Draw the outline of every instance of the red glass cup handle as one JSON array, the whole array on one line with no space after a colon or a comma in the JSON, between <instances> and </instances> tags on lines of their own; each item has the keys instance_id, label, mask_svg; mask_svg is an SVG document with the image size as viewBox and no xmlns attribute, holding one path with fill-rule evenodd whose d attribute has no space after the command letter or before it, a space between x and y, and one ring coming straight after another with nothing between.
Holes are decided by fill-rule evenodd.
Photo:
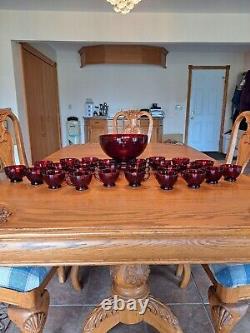
<instances>
[{"instance_id":1,"label":"red glass cup handle","mask_svg":"<svg viewBox=\"0 0 250 333\"><path fill-rule=\"evenodd\" d=\"M144 178L144 181L147 181L150 177L151 176L150 172L147 172Z\"/></svg>"},{"instance_id":2,"label":"red glass cup handle","mask_svg":"<svg viewBox=\"0 0 250 333\"><path fill-rule=\"evenodd\" d=\"M100 179L97 171L95 171L94 174L95 179L99 181L100 182L102 182Z\"/></svg>"},{"instance_id":3,"label":"red glass cup handle","mask_svg":"<svg viewBox=\"0 0 250 333\"><path fill-rule=\"evenodd\" d=\"M66 174L65 177L66 184L70 186L73 186L72 182L71 182L69 174Z\"/></svg>"}]
</instances>

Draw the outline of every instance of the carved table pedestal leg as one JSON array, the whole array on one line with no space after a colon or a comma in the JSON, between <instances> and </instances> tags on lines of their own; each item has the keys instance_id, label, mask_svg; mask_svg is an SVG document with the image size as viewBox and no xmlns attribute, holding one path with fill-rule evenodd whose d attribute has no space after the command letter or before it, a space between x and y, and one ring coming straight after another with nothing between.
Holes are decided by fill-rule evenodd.
<instances>
[{"instance_id":1,"label":"carved table pedestal leg","mask_svg":"<svg viewBox=\"0 0 250 333\"><path fill-rule=\"evenodd\" d=\"M49 295L46 289L44 293L41 297L41 299L38 299L38 305L33 309L25 309L10 305L8 309L8 315L10 320L20 329L21 333L42 333L47 317L48 310L49 304Z\"/></svg>"},{"instance_id":2,"label":"carved table pedestal leg","mask_svg":"<svg viewBox=\"0 0 250 333\"><path fill-rule=\"evenodd\" d=\"M126 325L136 324L144 321L152 326L161 333L183 333L176 318L167 306L163 304L149 295L149 288L148 284L149 268L147 265L120 265L112 267L111 272L113 282L113 286L112 290L113 296L103 302L90 314L85 323L83 333L105 333L107 332L119 323L128 324Z\"/></svg>"}]
</instances>

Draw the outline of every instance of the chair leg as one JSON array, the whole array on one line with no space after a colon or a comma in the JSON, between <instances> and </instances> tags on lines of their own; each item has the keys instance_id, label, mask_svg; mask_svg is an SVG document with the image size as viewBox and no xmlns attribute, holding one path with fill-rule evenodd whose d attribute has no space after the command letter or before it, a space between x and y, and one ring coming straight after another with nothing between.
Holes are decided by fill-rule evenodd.
<instances>
[{"instance_id":1,"label":"chair leg","mask_svg":"<svg viewBox=\"0 0 250 333\"><path fill-rule=\"evenodd\" d=\"M182 277L182 279L180 283L180 288L185 289L188 285L190 281L191 275L191 268L190 264L179 264L177 268L176 275L176 276L181 277Z\"/></svg>"},{"instance_id":2,"label":"chair leg","mask_svg":"<svg viewBox=\"0 0 250 333\"><path fill-rule=\"evenodd\" d=\"M36 302L38 303L36 307L32 309L26 309L10 305L8 309L8 314L9 318L19 329L21 333L42 333L47 318L49 303L49 294L46 289L40 299Z\"/></svg>"},{"instance_id":3,"label":"chair leg","mask_svg":"<svg viewBox=\"0 0 250 333\"><path fill-rule=\"evenodd\" d=\"M66 282L66 278L65 267L63 266L61 266L57 268L57 272L59 283L63 284L64 283Z\"/></svg>"},{"instance_id":4,"label":"chair leg","mask_svg":"<svg viewBox=\"0 0 250 333\"><path fill-rule=\"evenodd\" d=\"M208 294L211 311L212 317L214 324L215 329L215 333L230 333L238 322L239 322L246 313L248 309L248 304L244 303L228 304L222 303L216 293L215 287L211 286L209 289Z\"/></svg>"},{"instance_id":5,"label":"chair leg","mask_svg":"<svg viewBox=\"0 0 250 333\"><path fill-rule=\"evenodd\" d=\"M71 281L73 288L77 291L81 291L81 290L83 287L84 286L80 283L79 274L80 267L78 266L72 266L71 268L70 275Z\"/></svg>"},{"instance_id":6,"label":"chair leg","mask_svg":"<svg viewBox=\"0 0 250 333\"><path fill-rule=\"evenodd\" d=\"M176 271L176 275L177 277L181 277L183 273L183 267L184 269L183 265L184 266L183 264L179 264L177 267Z\"/></svg>"}]
</instances>

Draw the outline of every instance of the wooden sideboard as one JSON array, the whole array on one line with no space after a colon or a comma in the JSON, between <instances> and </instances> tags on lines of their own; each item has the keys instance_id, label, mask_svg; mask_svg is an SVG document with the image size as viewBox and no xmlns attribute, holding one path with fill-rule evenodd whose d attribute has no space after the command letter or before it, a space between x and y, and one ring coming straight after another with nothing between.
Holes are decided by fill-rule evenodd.
<instances>
[{"instance_id":1,"label":"wooden sideboard","mask_svg":"<svg viewBox=\"0 0 250 333\"><path fill-rule=\"evenodd\" d=\"M108 133L108 122L106 119L88 118L84 118L84 131L85 143L99 143L99 136L103 134Z\"/></svg>"},{"instance_id":2,"label":"wooden sideboard","mask_svg":"<svg viewBox=\"0 0 250 333\"><path fill-rule=\"evenodd\" d=\"M99 136L103 134L109 133L113 133L113 126L112 119L94 118L84 118L84 127L85 139L85 143L99 143ZM151 141L153 143L161 143L163 140L163 118L153 118L154 123ZM140 124L142 129L142 133L147 133L149 123L148 119L141 119ZM119 126L119 133L123 133L124 123L126 123L122 120L118 120Z\"/></svg>"}]
</instances>

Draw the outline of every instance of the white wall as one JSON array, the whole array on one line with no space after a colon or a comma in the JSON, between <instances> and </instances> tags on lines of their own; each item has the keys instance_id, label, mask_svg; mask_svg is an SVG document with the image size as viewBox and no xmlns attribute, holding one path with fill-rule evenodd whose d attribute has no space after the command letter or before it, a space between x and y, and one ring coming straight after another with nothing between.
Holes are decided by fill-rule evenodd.
<instances>
[{"instance_id":1,"label":"white wall","mask_svg":"<svg viewBox=\"0 0 250 333\"><path fill-rule=\"evenodd\" d=\"M150 42L154 43L165 42L193 42L197 43L201 42L236 43L246 43L250 42L250 14L211 14L146 13L130 14L126 16L117 15L116 13L96 13L74 12L38 11L34 12L30 11L0 11L0 47L1 51L0 64L0 107L5 107L10 106L18 115L14 75L11 42L12 40L41 41L57 41L122 42Z\"/></svg>"},{"instance_id":2,"label":"white wall","mask_svg":"<svg viewBox=\"0 0 250 333\"><path fill-rule=\"evenodd\" d=\"M99 42L124 42L163 43L167 42L200 43L211 43L215 42L220 43L250 43L250 14L214 14L198 13L194 14L190 13L132 13L126 16L118 15L114 13L106 13L39 11L0 11L0 107L11 107L16 114L23 112L18 107L11 42L16 40L31 41L76 41Z\"/></svg>"},{"instance_id":3,"label":"white wall","mask_svg":"<svg viewBox=\"0 0 250 333\"><path fill-rule=\"evenodd\" d=\"M53 61L57 62L57 57L56 50L46 43L34 42L30 42L29 44L45 55Z\"/></svg>"},{"instance_id":4,"label":"white wall","mask_svg":"<svg viewBox=\"0 0 250 333\"><path fill-rule=\"evenodd\" d=\"M110 114L111 116L121 109L136 108L149 108L153 102L157 102L167 111L164 126L164 133L184 133L187 91L188 69L188 64L197 65L231 65L229 87L227 118L226 128L228 130L230 113L230 102L235 86L238 74L243 70L244 64L244 57L243 53L235 52L215 52L207 50L204 46L202 51L174 51L169 53L168 58L168 68L164 69L159 67L139 65L96 65L80 68L80 58L76 51L65 49L57 52L59 87L63 140L66 144L65 124L67 116L75 115L82 119L85 99L91 97L97 105L106 101L110 106ZM178 103L184 107L180 112L175 108Z\"/></svg>"}]
</instances>

